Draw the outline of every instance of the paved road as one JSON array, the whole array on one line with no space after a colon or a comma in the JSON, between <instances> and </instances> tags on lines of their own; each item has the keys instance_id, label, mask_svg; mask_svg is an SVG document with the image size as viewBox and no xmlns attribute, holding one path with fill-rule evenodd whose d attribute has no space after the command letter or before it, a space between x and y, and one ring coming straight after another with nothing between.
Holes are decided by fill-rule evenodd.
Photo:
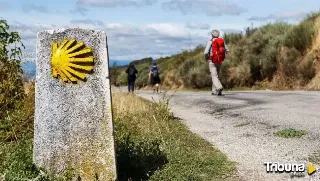
<instances>
[{"instance_id":1,"label":"paved road","mask_svg":"<svg viewBox=\"0 0 320 181\"><path fill-rule=\"evenodd\" d=\"M320 151L320 92L286 92L264 91L246 91L242 92L226 92L224 96L219 97L215 96L211 96L209 92L170 92L166 95L172 98L170 99L171 111L178 117L182 118L184 123L188 126L190 130L196 133L217 147L223 152L232 160L238 163L238 167L239 176L244 180L315 180L316 174L311 177L306 175L305 177L293 177L288 173L277 174L273 173L266 173L266 167L263 162L300 163L308 164L308 157L315 152ZM285 128L292 128L305 130L308 134L300 138L294 138L288 139L275 136L274 132ZM162 97L147 91L139 92L136 94L150 100L154 99L157 100Z\"/></svg>"}]
</instances>

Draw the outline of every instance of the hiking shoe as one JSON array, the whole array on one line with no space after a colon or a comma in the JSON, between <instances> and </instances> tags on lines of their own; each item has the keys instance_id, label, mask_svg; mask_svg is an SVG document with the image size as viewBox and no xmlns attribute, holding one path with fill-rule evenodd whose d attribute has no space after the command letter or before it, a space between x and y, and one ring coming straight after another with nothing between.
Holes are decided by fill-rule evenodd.
<instances>
[{"instance_id":1,"label":"hiking shoe","mask_svg":"<svg viewBox=\"0 0 320 181\"><path fill-rule=\"evenodd\" d=\"M217 90L217 95L220 96L222 95L223 88Z\"/></svg>"},{"instance_id":2,"label":"hiking shoe","mask_svg":"<svg viewBox=\"0 0 320 181\"><path fill-rule=\"evenodd\" d=\"M213 96L217 94L213 92L210 94L213 95Z\"/></svg>"}]
</instances>

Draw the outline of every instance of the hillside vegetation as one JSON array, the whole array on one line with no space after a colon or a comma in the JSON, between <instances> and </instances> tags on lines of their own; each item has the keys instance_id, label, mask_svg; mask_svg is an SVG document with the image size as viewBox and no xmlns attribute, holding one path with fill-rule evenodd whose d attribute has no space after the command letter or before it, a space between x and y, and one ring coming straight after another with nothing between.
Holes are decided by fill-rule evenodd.
<instances>
[{"instance_id":1,"label":"hillside vegetation","mask_svg":"<svg viewBox=\"0 0 320 181\"><path fill-rule=\"evenodd\" d=\"M320 38L319 34L320 22L319 13L312 13L300 23L295 25L279 22L268 24L258 28L247 28L245 34L225 34L225 40L231 50L222 67L220 74L221 80L225 88L229 89L243 87L276 89L280 90L287 89L297 89L320 90L320 69L319 60ZM184 51L170 57L161 58L156 60L161 70L161 77L164 86L170 89L199 89L206 88L211 86L211 80L208 66L203 57L204 46L200 45L191 51ZM136 83L139 88L148 85L148 69L151 65L151 62L144 62L134 61L139 72ZM112 80L116 80L126 83L126 75L123 66L112 70L111 74Z\"/></svg>"}]
</instances>

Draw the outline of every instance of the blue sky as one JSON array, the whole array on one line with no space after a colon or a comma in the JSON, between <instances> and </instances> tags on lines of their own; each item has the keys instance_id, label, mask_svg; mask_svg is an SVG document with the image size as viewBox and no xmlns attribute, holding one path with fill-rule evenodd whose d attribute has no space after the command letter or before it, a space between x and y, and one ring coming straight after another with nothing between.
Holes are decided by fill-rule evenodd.
<instances>
[{"instance_id":1,"label":"blue sky","mask_svg":"<svg viewBox=\"0 0 320 181\"><path fill-rule=\"evenodd\" d=\"M210 37L209 32L213 29L219 29L223 32L239 32L248 26L259 26L276 21L284 21L290 23L297 23L309 13L313 11L318 11L320 6L320 0L231 0L53 0L44 1L42 0L0 0L0 18L6 19L13 29L20 32L23 42L26 46L24 52L25 60L34 60L36 39L36 33L43 30L72 27L76 27L92 29L97 29L106 31L108 36L110 59L119 61L139 59L146 57L150 57L157 58L161 56L168 56L179 52L183 49L187 49L192 48L200 44L204 45Z\"/></svg>"}]
</instances>

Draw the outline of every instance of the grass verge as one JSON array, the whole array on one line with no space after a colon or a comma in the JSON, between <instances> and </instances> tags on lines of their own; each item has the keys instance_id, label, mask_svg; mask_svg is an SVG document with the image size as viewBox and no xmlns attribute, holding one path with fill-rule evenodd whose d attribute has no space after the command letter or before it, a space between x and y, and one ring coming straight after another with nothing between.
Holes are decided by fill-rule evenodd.
<instances>
[{"instance_id":1,"label":"grass verge","mask_svg":"<svg viewBox=\"0 0 320 181\"><path fill-rule=\"evenodd\" d=\"M225 155L197 135L189 131L186 126L176 119L169 113L168 100L164 100L159 103L155 104L135 96L119 93L113 94L113 107L115 118L115 123L116 137L121 138L127 136L119 136L125 133L136 143L142 142L146 144L156 142L159 150L155 149L156 157L154 157L156 161L163 160L162 164L158 164L158 169L152 171L147 173L148 175L147 179L152 180L201 180L205 181L212 180L232 180L235 173L235 164L229 161ZM121 180L129 178L141 180L137 177L135 172L128 172L128 170L137 170L134 168L124 168L119 162L119 175ZM132 162L134 160L126 160L124 163L135 166ZM123 141L117 140L116 144L122 144ZM147 162L145 167L149 167ZM124 129L127 131L119 131Z\"/></svg>"},{"instance_id":2,"label":"grass verge","mask_svg":"<svg viewBox=\"0 0 320 181\"><path fill-rule=\"evenodd\" d=\"M280 131L275 132L275 136L276 135L280 137L287 138L299 138L308 133L305 132L307 131L302 130L298 130L291 128L287 128L289 129L278 130Z\"/></svg>"}]
</instances>

